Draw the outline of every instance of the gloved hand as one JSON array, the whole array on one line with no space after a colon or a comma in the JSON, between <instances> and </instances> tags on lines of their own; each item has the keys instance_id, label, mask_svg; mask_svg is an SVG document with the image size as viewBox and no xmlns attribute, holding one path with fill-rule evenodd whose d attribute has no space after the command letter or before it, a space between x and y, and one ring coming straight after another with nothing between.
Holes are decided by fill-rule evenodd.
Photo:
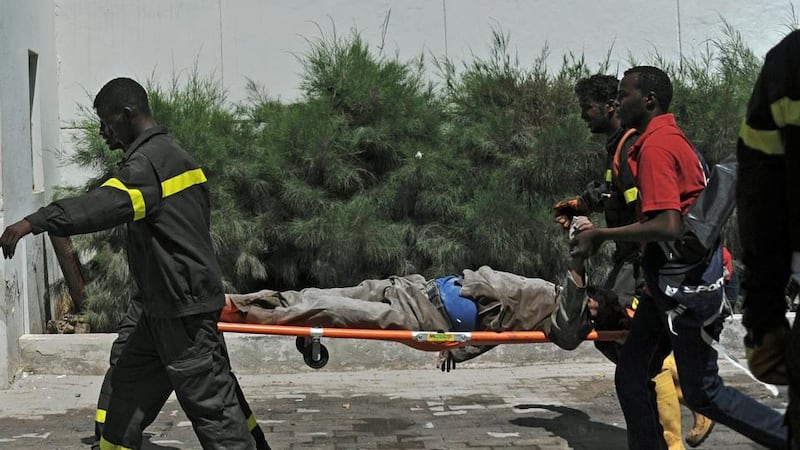
<instances>
[{"instance_id":1,"label":"gloved hand","mask_svg":"<svg viewBox=\"0 0 800 450\"><path fill-rule=\"evenodd\" d=\"M744 339L745 351L749 369L756 378L766 383L778 385L789 385L788 371L785 359L787 341L791 338L788 323L767 331L758 340L750 329Z\"/></svg>"},{"instance_id":2,"label":"gloved hand","mask_svg":"<svg viewBox=\"0 0 800 450\"><path fill-rule=\"evenodd\" d=\"M555 221L561 224L565 229L569 229L573 217L580 215L587 215L591 212L588 206L581 197L575 197L570 199L559 201L553 207L555 214Z\"/></svg>"},{"instance_id":3,"label":"gloved hand","mask_svg":"<svg viewBox=\"0 0 800 450\"><path fill-rule=\"evenodd\" d=\"M447 350L443 350L438 353L436 367L441 369L442 372L449 372L456 369L456 363L451 353Z\"/></svg>"}]
</instances>

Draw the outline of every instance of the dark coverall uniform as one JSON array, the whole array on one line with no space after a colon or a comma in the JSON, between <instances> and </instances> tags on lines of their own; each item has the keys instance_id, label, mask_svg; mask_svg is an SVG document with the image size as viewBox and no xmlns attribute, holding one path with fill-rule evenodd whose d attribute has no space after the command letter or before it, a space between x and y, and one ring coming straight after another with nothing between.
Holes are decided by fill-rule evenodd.
<instances>
[{"instance_id":1,"label":"dark coverall uniform","mask_svg":"<svg viewBox=\"0 0 800 450\"><path fill-rule=\"evenodd\" d=\"M127 223L127 252L130 269L142 302L143 312L120 355L111 379L113 389L100 448L137 448L141 445L143 420L155 414L170 391L174 390L204 448L235 449L252 449L254 444L238 401L225 345L216 323L224 303L219 265L215 258L210 237L210 206L205 174L192 158L170 138L163 127L154 127L145 131L126 149L117 175L84 195L54 202L26 218L31 224L34 233L48 232L62 236L93 232Z\"/></svg>"},{"instance_id":2,"label":"dark coverall uniform","mask_svg":"<svg viewBox=\"0 0 800 450\"><path fill-rule=\"evenodd\" d=\"M627 225L638 221L636 206L638 197L638 192L628 164L628 149L638 140L639 132L621 128L608 139L605 147L607 152L604 182L591 182L581 196L591 211L603 211L607 227L617 227ZM614 241L615 249L612 258L613 266L607 277L603 287L616 293L620 305L624 308L635 310L637 301L638 290L643 283L643 278L639 267L640 243L625 241ZM596 348L616 364L618 357L619 343L604 341L594 341Z\"/></svg>"},{"instance_id":3,"label":"dark coverall uniform","mask_svg":"<svg viewBox=\"0 0 800 450\"><path fill-rule=\"evenodd\" d=\"M310 288L299 291L278 291L265 290L249 294L228 294L235 308L247 314L242 320L250 323L351 328L423 330L428 331L450 330L452 319L431 287L431 282L416 274L380 280L366 280L353 287L324 289ZM585 288L579 288L567 277L563 287L538 278L528 278L482 266L477 271L464 270L460 283L460 295L475 303L477 313L476 330L497 331L543 331L551 341L568 350L576 348L593 328L588 313ZM450 350L454 360L460 362L473 358L492 348L492 346L462 346Z\"/></svg>"},{"instance_id":4,"label":"dark coverall uniform","mask_svg":"<svg viewBox=\"0 0 800 450\"><path fill-rule=\"evenodd\" d=\"M786 317L787 304L784 294L791 272L792 253L800 252L800 150L800 31L794 31L768 52L748 105L745 121L741 129L737 152L738 162L737 195L738 217L745 269L741 285L745 294L743 302L743 324L753 336L754 342L759 342L767 331L788 325ZM785 357L790 383L786 418L790 431L791 449L800 449L800 326L795 319L787 345Z\"/></svg>"}]
</instances>

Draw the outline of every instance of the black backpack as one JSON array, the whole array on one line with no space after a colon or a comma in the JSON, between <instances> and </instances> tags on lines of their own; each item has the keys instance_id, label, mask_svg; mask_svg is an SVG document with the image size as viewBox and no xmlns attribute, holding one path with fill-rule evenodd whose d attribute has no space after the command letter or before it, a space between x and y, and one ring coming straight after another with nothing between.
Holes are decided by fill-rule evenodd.
<instances>
[{"instance_id":1,"label":"black backpack","mask_svg":"<svg viewBox=\"0 0 800 450\"><path fill-rule=\"evenodd\" d=\"M707 258L718 243L722 229L725 225L735 206L735 189L737 169L737 162L734 155L713 166L705 188L700 194L683 219L681 236L675 243L675 250L688 262L695 262Z\"/></svg>"}]
</instances>

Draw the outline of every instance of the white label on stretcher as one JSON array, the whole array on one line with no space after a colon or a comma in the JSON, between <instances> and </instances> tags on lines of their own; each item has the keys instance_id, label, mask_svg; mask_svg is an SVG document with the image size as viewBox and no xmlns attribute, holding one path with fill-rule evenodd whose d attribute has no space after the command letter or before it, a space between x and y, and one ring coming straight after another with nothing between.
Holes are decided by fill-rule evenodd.
<instances>
[{"instance_id":1,"label":"white label on stretcher","mask_svg":"<svg viewBox=\"0 0 800 450\"><path fill-rule=\"evenodd\" d=\"M412 336L413 340L420 342L464 342L469 341L472 333L464 332L430 332L419 331L413 332Z\"/></svg>"}]
</instances>

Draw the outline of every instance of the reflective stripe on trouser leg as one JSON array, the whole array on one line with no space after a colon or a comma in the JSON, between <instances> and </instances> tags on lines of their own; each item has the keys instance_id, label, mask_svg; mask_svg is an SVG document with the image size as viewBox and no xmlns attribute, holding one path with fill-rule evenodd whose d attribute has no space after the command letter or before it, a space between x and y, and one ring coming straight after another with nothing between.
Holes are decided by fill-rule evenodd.
<instances>
[{"instance_id":1,"label":"reflective stripe on trouser leg","mask_svg":"<svg viewBox=\"0 0 800 450\"><path fill-rule=\"evenodd\" d=\"M110 442L104 438L100 439L99 447L100 445L100 450L132 450L132 448L131 447L127 447L120 445L115 444Z\"/></svg>"}]
</instances>

